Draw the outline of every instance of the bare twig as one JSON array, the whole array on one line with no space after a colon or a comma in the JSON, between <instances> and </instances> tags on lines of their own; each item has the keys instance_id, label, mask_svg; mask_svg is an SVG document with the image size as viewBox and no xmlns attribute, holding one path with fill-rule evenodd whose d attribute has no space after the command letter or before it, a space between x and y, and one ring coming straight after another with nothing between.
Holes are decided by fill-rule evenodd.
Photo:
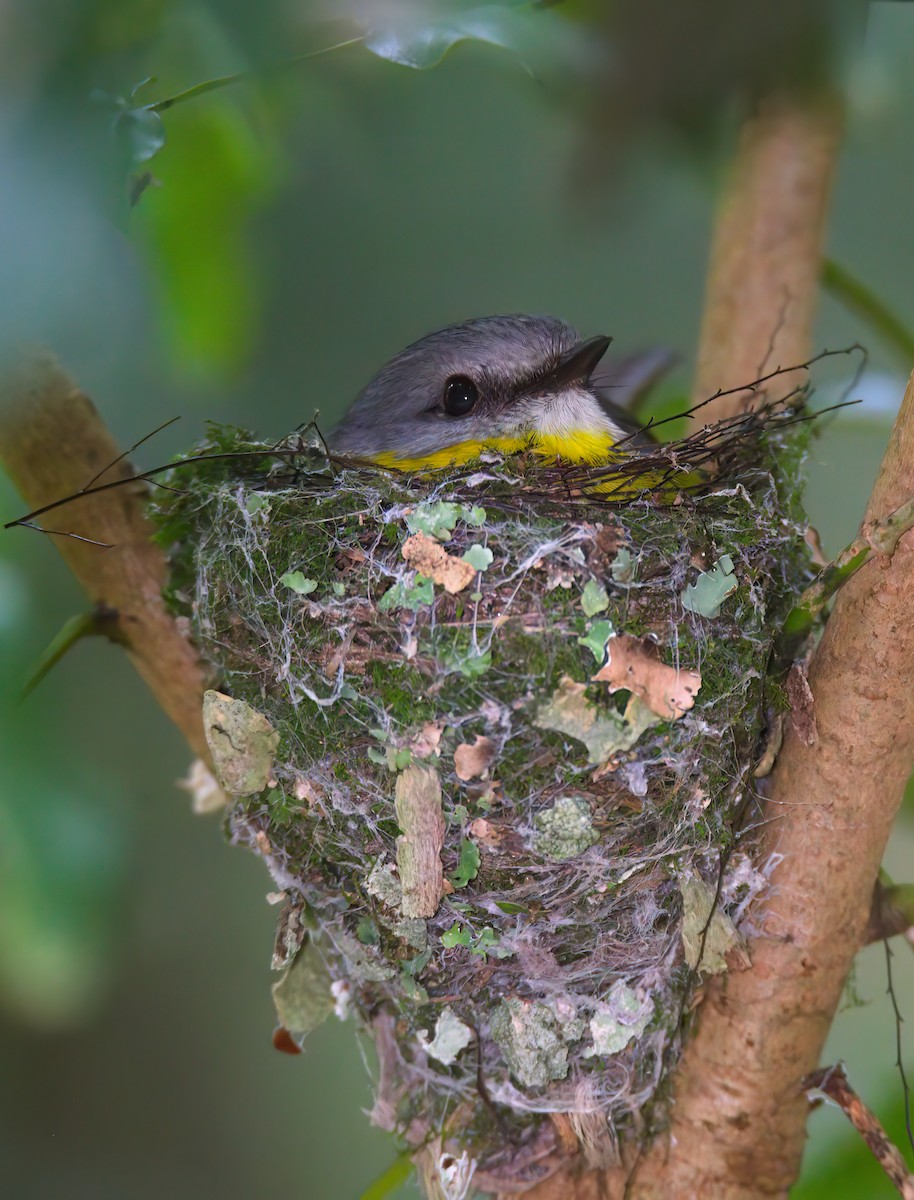
<instances>
[{"instance_id":1,"label":"bare twig","mask_svg":"<svg viewBox=\"0 0 914 1200\"><path fill-rule=\"evenodd\" d=\"M914 1177L909 1173L903 1155L890 1140L878 1119L859 1097L849 1083L843 1067L839 1066L823 1068L807 1075L801 1083L805 1091L821 1093L839 1106L861 1135L891 1181L905 1200L914 1200Z\"/></svg>"},{"instance_id":2,"label":"bare twig","mask_svg":"<svg viewBox=\"0 0 914 1200\"><path fill-rule=\"evenodd\" d=\"M841 125L839 106L830 96L805 105L786 97L769 97L745 125L715 229L694 391L696 401L742 384L781 364L807 360L817 298L825 215ZM720 399L703 411L702 420L709 423L751 407L752 397L744 391ZM797 385L795 376L780 381L785 393Z\"/></svg>"}]
</instances>

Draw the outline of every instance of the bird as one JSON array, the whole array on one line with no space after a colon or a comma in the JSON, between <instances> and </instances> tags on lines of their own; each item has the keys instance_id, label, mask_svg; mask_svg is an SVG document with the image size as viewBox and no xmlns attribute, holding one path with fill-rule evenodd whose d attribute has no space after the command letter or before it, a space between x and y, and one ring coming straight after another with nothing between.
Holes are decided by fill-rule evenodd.
<instances>
[{"instance_id":1,"label":"bird","mask_svg":"<svg viewBox=\"0 0 914 1200\"><path fill-rule=\"evenodd\" d=\"M512 314L476 318L446 327L418 339L388 361L364 387L328 439L332 452L405 472L459 466L492 451L505 455L524 451L560 463L603 465L656 445L644 427L625 407L669 367L672 357L667 350L652 350L598 369L612 339L605 335L582 338L574 327L555 317Z\"/></svg>"}]
</instances>

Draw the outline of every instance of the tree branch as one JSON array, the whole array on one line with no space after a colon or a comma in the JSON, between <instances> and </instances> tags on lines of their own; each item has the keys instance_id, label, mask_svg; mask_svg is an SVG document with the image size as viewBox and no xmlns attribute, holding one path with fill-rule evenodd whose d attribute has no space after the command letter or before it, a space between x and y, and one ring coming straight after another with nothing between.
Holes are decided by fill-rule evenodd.
<instances>
[{"instance_id":1,"label":"tree branch","mask_svg":"<svg viewBox=\"0 0 914 1200\"><path fill-rule=\"evenodd\" d=\"M830 95L802 104L796 98L768 97L745 124L721 202L713 239L693 396L697 403L725 388L739 387L777 366L808 360L817 301L827 204L841 131L840 104ZM739 392L710 403L699 415L704 424L745 411L753 403L750 392ZM791 372L773 383L785 395L798 385L798 377Z\"/></svg>"},{"instance_id":2,"label":"tree branch","mask_svg":"<svg viewBox=\"0 0 914 1200\"><path fill-rule=\"evenodd\" d=\"M867 562L840 592L809 671L809 683L814 697L818 740L807 746L789 729L775 768L759 862L778 857L767 896L751 918L759 933L749 942L753 968L709 987L696 1035L687 1048L679 1075L672 1131L676 1149L665 1163L656 1151L636 1195L706 1194L742 1198L783 1195L798 1173L808 1104L799 1087L801 1077L815 1068L853 959L865 939L872 894L883 852L914 761L914 632L910 599L914 592L914 531L903 535L891 556ZM914 379L912 375L865 519L878 522L914 492Z\"/></svg>"},{"instance_id":3,"label":"tree branch","mask_svg":"<svg viewBox=\"0 0 914 1200\"><path fill-rule=\"evenodd\" d=\"M202 725L203 672L194 648L166 607L161 594L169 573L164 553L152 540L153 531L143 511L147 485L136 483L82 499L53 523L54 527L76 535L54 537L60 553L94 604L115 613L118 632L135 666L161 706L185 736L195 753L208 764L210 760ZM84 487L97 471L107 478L124 478L134 472L120 452L92 404L49 355L29 355L0 384L0 460L27 504L34 509Z\"/></svg>"}]
</instances>

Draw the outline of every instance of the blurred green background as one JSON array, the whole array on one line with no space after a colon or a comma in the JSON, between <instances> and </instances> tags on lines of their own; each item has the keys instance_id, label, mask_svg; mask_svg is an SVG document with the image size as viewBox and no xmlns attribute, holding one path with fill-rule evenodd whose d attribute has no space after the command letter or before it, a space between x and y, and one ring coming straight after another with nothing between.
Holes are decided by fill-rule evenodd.
<instances>
[{"instance_id":1,"label":"blurred green background","mask_svg":"<svg viewBox=\"0 0 914 1200\"><path fill-rule=\"evenodd\" d=\"M557 313L588 334L607 331L624 351L659 342L677 350L684 365L667 390L684 394L696 344L714 198L738 108L743 46L721 37L718 90L695 96L704 47L681 41L663 90L638 64L670 50L672 5L427 5L151 0L6 0L0 17L0 356L24 342L51 345L126 446L174 414L183 418L137 454L146 467L193 443L207 418L244 424L277 438L319 410L327 427L384 359L424 332L470 315L517 311ZM19 528L0 537L0 1166L5 1194L22 1200L290 1195L315 1200L355 1199L395 1158L395 1145L365 1119L371 1098L365 1060L351 1028L334 1021L313 1036L299 1059L273 1051L269 961L275 917L262 864L224 845L216 819L194 817L175 783L188 766L187 750L113 647L83 642L21 706L17 688L50 637L85 604L47 539ZM848 93L849 129L834 196L827 251L914 326L910 200L914 163L914 5L834 5L802 63L813 74L828 60ZM859 407L825 419L810 456L809 510L831 552L853 537L910 367L867 326L824 296L816 345L866 342L870 355ZM882 946L864 952L824 1057L847 1060L851 1079L900 1142L903 1112ZM798 1198L895 1195L840 1112L815 1113ZM135 103L156 101L215 76L255 69L257 80L178 103L156 118L130 111L129 92L150 75ZM912 878L914 836L910 808L901 816L886 865L896 879ZM264 67L346 40L363 29L367 14L386 35L275 71ZM914 1013L914 963L901 941L893 964L902 1012ZM842 361L823 374L821 395L831 397L851 368ZM127 205L128 177L152 172L135 208ZM0 482L4 519L20 513L20 500ZM450 28L483 34L450 49Z\"/></svg>"}]
</instances>

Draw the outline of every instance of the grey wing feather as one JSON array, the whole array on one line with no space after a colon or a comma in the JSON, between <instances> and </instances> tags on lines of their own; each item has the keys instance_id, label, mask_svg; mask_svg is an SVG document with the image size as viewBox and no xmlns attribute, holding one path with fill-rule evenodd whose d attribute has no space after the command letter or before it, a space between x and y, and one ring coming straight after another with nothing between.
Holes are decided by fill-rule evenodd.
<instances>
[{"instance_id":1,"label":"grey wing feather","mask_svg":"<svg viewBox=\"0 0 914 1200\"><path fill-rule=\"evenodd\" d=\"M659 347L621 358L604 360L590 378L590 385L607 415L626 432L642 436L631 439L633 445L648 445L654 441L649 434L642 433L643 424L631 411L661 377L676 363L677 357L672 351Z\"/></svg>"}]
</instances>

